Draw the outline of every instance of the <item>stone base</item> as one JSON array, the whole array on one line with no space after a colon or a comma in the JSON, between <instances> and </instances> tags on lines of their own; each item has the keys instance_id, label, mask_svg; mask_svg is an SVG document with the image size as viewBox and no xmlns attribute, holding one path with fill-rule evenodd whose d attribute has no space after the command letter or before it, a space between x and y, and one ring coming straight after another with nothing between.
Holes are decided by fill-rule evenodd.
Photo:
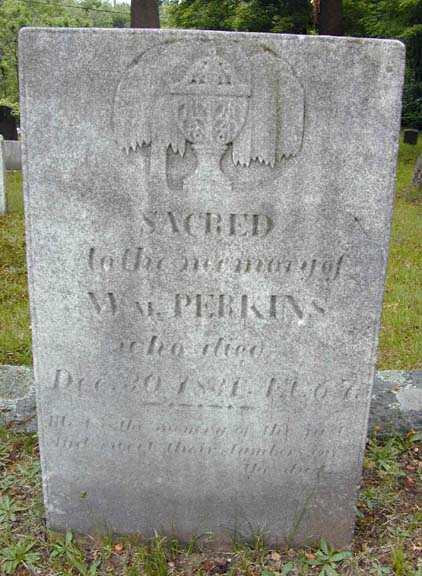
<instances>
[{"instance_id":1,"label":"stone base","mask_svg":"<svg viewBox=\"0 0 422 576\"><path fill-rule=\"evenodd\" d=\"M13 429L20 432L37 432L35 392L33 384L32 369L26 366L12 366L2 365L0 368L0 425L13 426Z\"/></svg>"},{"instance_id":2,"label":"stone base","mask_svg":"<svg viewBox=\"0 0 422 576\"><path fill-rule=\"evenodd\" d=\"M412 371L381 371L377 372L374 384L369 425L369 430L374 431L381 435L406 432L410 430L422 430L422 370Z\"/></svg>"}]
</instances>

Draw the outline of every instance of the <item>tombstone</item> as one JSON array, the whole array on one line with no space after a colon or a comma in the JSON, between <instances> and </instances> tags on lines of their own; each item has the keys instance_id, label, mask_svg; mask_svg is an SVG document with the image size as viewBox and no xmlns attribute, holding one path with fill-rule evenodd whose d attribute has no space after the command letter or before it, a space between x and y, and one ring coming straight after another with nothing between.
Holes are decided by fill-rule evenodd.
<instances>
[{"instance_id":1,"label":"tombstone","mask_svg":"<svg viewBox=\"0 0 422 576\"><path fill-rule=\"evenodd\" d=\"M422 188L422 156L421 154L418 158L414 171L412 179L412 184L420 189Z\"/></svg>"},{"instance_id":2,"label":"tombstone","mask_svg":"<svg viewBox=\"0 0 422 576\"><path fill-rule=\"evenodd\" d=\"M321 536L336 546L350 545L366 437L387 257L400 119L404 50L401 42L278 35L180 31L25 29L20 37L25 196L35 372L46 513L50 529L88 531L102 527L118 533L177 535L181 540L211 531L216 543L230 538L253 539L259 532L271 543L316 543Z\"/></svg>"},{"instance_id":3,"label":"tombstone","mask_svg":"<svg viewBox=\"0 0 422 576\"><path fill-rule=\"evenodd\" d=\"M17 131L17 122L15 117L12 113L10 108L6 106L0 105L0 132L6 140L16 140L18 136Z\"/></svg>"},{"instance_id":4,"label":"tombstone","mask_svg":"<svg viewBox=\"0 0 422 576\"><path fill-rule=\"evenodd\" d=\"M21 145L21 141L4 140L3 144L4 148L4 159L6 166L7 170L15 171L22 170Z\"/></svg>"},{"instance_id":5,"label":"tombstone","mask_svg":"<svg viewBox=\"0 0 422 576\"><path fill-rule=\"evenodd\" d=\"M414 145L416 145L418 141L418 134L419 134L418 130L412 129L406 129L405 131L404 129L403 139L403 143Z\"/></svg>"},{"instance_id":6,"label":"tombstone","mask_svg":"<svg viewBox=\"0 0 422 576\"><path fill-rule=\"evenodd\" d=\"M4 214L7 213L7 203L6 182L6 166L4 160L4 142L3 137L0 133L0 214Z\"/></svg>"}]
</instances>

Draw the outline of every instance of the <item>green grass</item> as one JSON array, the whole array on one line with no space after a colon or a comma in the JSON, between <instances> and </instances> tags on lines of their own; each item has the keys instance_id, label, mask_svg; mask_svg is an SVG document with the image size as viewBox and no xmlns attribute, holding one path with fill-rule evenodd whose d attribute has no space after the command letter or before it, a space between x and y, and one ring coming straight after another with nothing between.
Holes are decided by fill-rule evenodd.
<instances>
[{"instance_id":1,"label":"green grass","mask_svg":"<svg viewBox=\"0 0 422 576\"><path fill-rule=\"evenodd\" d=\"M414 189L413 194L410 186L417 159L422 153L422 136L420 133L417 145L404 144L402 141L403 134L401 134L397 169L396 188L396 198L411 200L417 200L418 196L421 203L422 199L422 191L419 195Z\"/></svg>"},{"instance_id":2,"label":"green grass","mask_svg":"<svg viewBox=\"0 0 422 576\"><path fill-rule=\"evenodd\" d=\"M9 214L0 217L0 357L0 364L27 365L32 364L31 341L31 332L29 312L26 267L22 191L22 179L21 172L8 172L7 177L7 197Z\"/></svg>"},{"instance_id":3,"label":"green grass","mask_svg":"<svg viewBox=\"0 0 422 576\"><path fill-rule=\"evenodd\" d=\"M422 303L422 192L409 186L418 155L422 153L422 137L416 146L401 143L400 148L397 175L396 198L393 217L392 234L383 314L380 335L380 342L377 368L382 369L422 369L422 337L421 333ZM31 364L31 345L25 265L24 240L24 228L22 212L21 172L8 173L7 188L10 214L0 217L0 364Z\"/></svg>"},{"instance_id":4,"label":"green grass","mask_svg":"<svg viewBox=\"0 0 422 576\"><path fill-rule=\"evenodd\" d=\"M7 195L8 209L9 213L14 214L18 213L19 214L23 214L23 205L22 182L22 171L8 171L7 174Z\"/></svg>"},{"instance_id":5,"label":"green grass","mask_svg":"<svg viewBox=\"0 0 422 576\"><path fill-rule=\"evenodd\" d=\"M377 368L382 369L422 369L422 192L410 185L418 156L422 153L422 138L420 138L417 146L401 143L397 169L396 198L393 215L390 250L385 291L383 313L381 326Z\"/></svg>"},{"instance_id":6,"label":"green grass","mask_svg":"<svg viewBox=\"0 0 422 576\"><path fill-rule=\"evenodd\" d=\"M13 430L0 427L0 574L54 576L210 576L225 573L229 576L366 576L371 575L422 576L422 503L420 497L422 489L422 434L392 437L386 440L374 438L368 442L364 467L364 477L358 505L358 518L351 551L338 551L322 540L317 546L294 550L286 544L271 550L265 542L265 534L257 534L256 541L248 545L233 541L233 546L224 551L212 552L209 545L214 537L210 534L195 537L189 544L183 545L175 538L164 538L157 535L148 541L139 536L123 537L93 533L88 536L78 536L69 531L65 535L46 530L42 500L37 435L16 434Z\"/></svg>"}]
</instances>

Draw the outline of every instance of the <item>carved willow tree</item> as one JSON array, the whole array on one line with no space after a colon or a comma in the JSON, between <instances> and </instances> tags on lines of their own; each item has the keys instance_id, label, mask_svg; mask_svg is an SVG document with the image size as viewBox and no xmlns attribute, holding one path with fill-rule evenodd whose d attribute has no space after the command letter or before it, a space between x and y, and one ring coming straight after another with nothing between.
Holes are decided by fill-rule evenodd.
<instances>
[{"instance_id":1,"label":"carved willow tree","mask_svg":"<svg viewBox=\"0 0 422 576\"><path fill-rule=\"evenodd\" d=\"M160 28L159 13L158 0L131 0L131 28Z\"/></svg>"}]
</instances>

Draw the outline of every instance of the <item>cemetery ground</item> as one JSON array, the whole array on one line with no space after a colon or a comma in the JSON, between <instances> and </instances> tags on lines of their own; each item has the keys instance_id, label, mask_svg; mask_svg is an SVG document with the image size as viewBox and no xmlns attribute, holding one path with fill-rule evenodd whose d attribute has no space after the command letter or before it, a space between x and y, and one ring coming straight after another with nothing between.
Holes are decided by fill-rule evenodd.
<instances>
[{"instance_id":1,"label":"cemetery ground","mask_svg":"<svg viewBox=\"0 0 422 576\"><path fill-rule=\"evenodd\" d=\"M12 428L0 429L0 574L38 574L44 576L96 575L149 576L210 575L226 573L233 576L330 575L366 576L371 575L422 576L422 434L417 433L381 439L373 435L367 446L363 483L358 504L357 525L351 551L333 551L323 540L317 548L291 549L286 545L272 551L267 546L265 532L252 535L250 546L243 545L234 540L230 549L218 554L208 551L211 535L200 534L184 547L175 539L157 537L149 541L133 538L114 537L100 532L83 538L69 532L63 535L48 531L44 524L37 435L17 435ZM416 146L401 144L398 169L397 188L378 362L378 369L422 369L422 339L420 335L421 303L422 257L422 192L409 187L413 170L422 148L421 142ZM9 214L0 218L0 364L31 364L30 324L28 307L20 173L8 173Z\"/></svg>"},{"instance_id":2,"label":"cemetery ground","mask_svg":"<svg viewBox=\"0 0 422 576\"><path fill-rule=\"evenodd\" d=\"M199 534L183 547L176 539L156 537L148 541L133 537L119 537L99 531L89 536L76 536L69 531L64 535L48 531L44 524L37 439L36 435L18 435L11 429L1 429L0 437L0 573L20 576L34 574L45 576L102 576L210 576L220 574L231 576L292 576L331 575L366 576L371 575L422 576L422 433L380 440L374 437L368 442L364 471L364 479L358 504L357 524L351 551L334 551L323 540L316 549L311 547L294 550L286 544L276 549L269 549L265 542L265 532L253 534L249 546L234 541L228 551L216 553L209 551L210 534Z\"/></svg>"}]
</instances>

